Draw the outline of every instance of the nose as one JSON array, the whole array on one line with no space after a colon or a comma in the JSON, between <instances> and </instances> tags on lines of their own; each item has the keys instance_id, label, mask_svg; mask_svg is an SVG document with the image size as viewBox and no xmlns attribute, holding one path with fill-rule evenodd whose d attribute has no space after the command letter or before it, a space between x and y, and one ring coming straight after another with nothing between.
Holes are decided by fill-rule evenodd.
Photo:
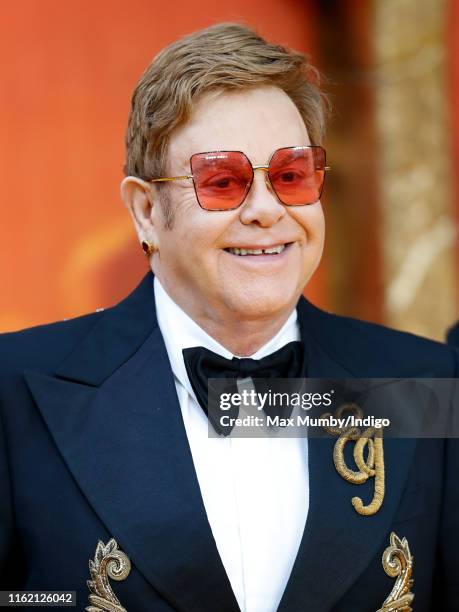
<instances>
[{"instance_id":1,"label":"nose","mask_svg":"<svg viewBox=\"0 0 459 612\"><path fill-rule=\"evenodd\" d=\"M240 221L246 225L253 223L263 227L270 227L279 221L286 213L285 207L279 202L269 183L265 167L256 167L254 171L254 177L252 185L248 194L240 209Z\"/></svg>"}]
</instances>

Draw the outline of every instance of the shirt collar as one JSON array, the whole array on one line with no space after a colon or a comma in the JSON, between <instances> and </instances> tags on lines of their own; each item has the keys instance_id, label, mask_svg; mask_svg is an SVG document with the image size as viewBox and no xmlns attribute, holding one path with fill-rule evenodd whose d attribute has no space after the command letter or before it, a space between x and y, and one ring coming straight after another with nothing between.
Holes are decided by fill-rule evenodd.
<instances>
[{"instance_id":1,"label":"shirt collar","mask_svg":"<svg viewBox=\"0 0 459 612\"><path fill-rule=\"evenodd\" d=\"M171 365L174 374L191 395L194 395L190 385L183 358L182 349L198 346L206 348L228 359L232 359L235 355L223 346L208 334L172 300L163 287L157 277L154 277L154 292L156 311L158 324L164 340ZM300 332L297 317L296 307L277 334L253 354L250 358L259 359L274 352L290 342L300 340Z\"/></svg>"}]
</instances>

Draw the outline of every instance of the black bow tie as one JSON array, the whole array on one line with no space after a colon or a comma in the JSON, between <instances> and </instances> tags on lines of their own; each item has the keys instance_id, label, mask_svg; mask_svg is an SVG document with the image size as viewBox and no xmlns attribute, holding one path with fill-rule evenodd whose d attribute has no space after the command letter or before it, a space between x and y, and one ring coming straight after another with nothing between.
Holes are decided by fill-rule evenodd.
<instances>
[{"instance_id":1,"label":"black bow tie","mask_svg":"<svg viewBox=\"0 0 459 612\"><path fill-rule=\"evenodd\" d=\"M234 379L257 378L262 379L285 378L298 378L304 376L304 348L301 342L295 341L287 344L277 351L259 360L248 358L240 358L234 357L230 360L223 357L203 347L193 347L182 350L186 369L192 387L199 403L217 433L226 436L230 434L233 427L229 425L224 426L220 422L220 417L224 414L236 418L239 412L239 408L234 406L222 413L216 405L208 405L208 378ZM269 407L263 410L269 415ZM281 416L290 416L291 408L288 413Z\"/></svg>"}]
</instances>

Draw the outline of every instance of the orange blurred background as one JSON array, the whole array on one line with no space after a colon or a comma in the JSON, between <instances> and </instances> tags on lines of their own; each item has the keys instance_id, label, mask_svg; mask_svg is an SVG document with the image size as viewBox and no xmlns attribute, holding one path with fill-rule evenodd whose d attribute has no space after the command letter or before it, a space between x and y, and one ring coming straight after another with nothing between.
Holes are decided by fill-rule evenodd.
<instances>
[{"instance_id":1,"label":"orange blurred background","mask_svg":"<svg viewBox=\"0 0 459 612\"><path fill-rule=\"evenodd\" d=\"M219 21L242 21L255 27L265 38L311 54L313 63L333 77L330 86L336 113L326 144L331 165L342 169L330 177L324 200L330 231L324 261L306 293L315 303L349 315L384 322L384 290L378 232L378 190L374 158L377 154L372 83L363 77L373 65L372 30L373 3L346 0L339 3L302 0L233 0L165 3L74 0L28 0L3 6L0 24L0 51L4 61L0 77L0 170L2 191L0 332L75 316L116 303L134 287L147 268L131 223L118 195L124 160L124 134L132 91L144 68L161 48L180 36ZM459 32L457 3L451 2L445 43L448 53L448 97L453 111L459 104ZM459 121L457 113L451 112L451 149L455 157L454 188L456 223L458 218ZM351 150L363 160L361 169L347 168ZM343 226L353 238L343 241Z\"/></svg>"}]
</instances>

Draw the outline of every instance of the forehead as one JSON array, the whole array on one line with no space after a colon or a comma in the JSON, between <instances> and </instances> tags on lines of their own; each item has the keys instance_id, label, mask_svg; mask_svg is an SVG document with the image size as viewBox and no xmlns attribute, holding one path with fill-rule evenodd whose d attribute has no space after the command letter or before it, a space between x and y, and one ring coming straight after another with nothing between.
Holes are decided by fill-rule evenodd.
<instances>
[{"instance_id":1,"label":"forehead","mask_svg":"<svg viewBox=\"0 0 459 612\"><path fill-rule=\"evenodd\" d=\"M265 164L273 151L283 147L310 144L307 130L298 110L290 98L281 89L274 87L261 87L239 92L211 92L199 99L188 122L173 132L170 138L168 150L168 165L173 171L189 167L189 158L193 153L220 150L237 150L245 152L253 164Z\"/></svg>"}]
</instances>

